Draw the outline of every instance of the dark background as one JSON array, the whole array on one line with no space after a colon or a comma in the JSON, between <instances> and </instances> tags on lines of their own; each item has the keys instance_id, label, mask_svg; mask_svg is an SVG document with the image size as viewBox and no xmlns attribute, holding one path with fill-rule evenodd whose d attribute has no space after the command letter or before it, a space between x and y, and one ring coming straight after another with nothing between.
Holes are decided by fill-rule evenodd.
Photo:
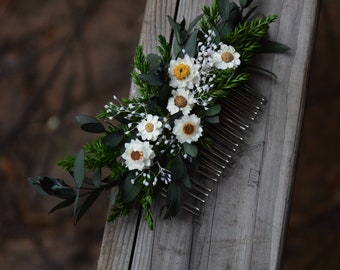
<instances>
[{"instance_id":1,"label":"dark background","mask_svg":"<svg viewBox=\"0 0 340 270\"><path fill-rule=\"evenodd\" d=\"M46 214L57 201L35 193L27 183L27 177L33 175L65 175L54 163L67 154L74 154L92 137L80 130L74 120L76 114L95 115L115 95L121 97L129 94L131 66L134 50L138 42L145 4L145 0L79 0L75 1L59 0L0 0L0 185L0 269L96 269L109 198L109 194L105 194L74 229L70 209L50 215ZM316 42L313 57L297 172L286 245L283 261L283 269L340 269L340 169L339 165L340 143L340 93L340 31L339 24L340 0L322 0Z\"/></svg>"}]
</instances>

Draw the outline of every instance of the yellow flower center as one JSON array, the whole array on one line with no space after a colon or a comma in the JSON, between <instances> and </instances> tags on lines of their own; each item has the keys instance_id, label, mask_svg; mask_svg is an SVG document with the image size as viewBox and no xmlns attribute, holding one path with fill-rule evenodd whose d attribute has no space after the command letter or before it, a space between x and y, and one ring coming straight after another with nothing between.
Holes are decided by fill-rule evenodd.
<instances>
[{"instance_id":1,"label":"yellow flower center","mask_svg":"<svg viewBox=\"0 0 340 270\"><path fill-rule=\"evenodd\" d=\"M187 124L184 124L182 129L185 135L190 135L194 133L195 131L195 127L194 125L190 123L185 123Z\"/></svg>"},{"instance_id":2,"label":"yellow flower center","mask_svg":"<svg viewBox=\"0 0 340 270\"><path fill-rule=\"evenodd\" d=\"M226 62L227 63L231 62L234 58L232 53L228 52L223 52L221 55L222 61Z\"/></svg>"},{"instance_id":3,"label":"yellow flower center","mask_svg":"<svg viewBox=\"0 0 340 270\"><path fill-rule=\"evenodd\" d=\"M179 63L174 69L174 76L175 76L177 80L183 80L187 78L190 74L190 66L182 63Z\"/></svg>"},{"instance_id":4,"label":"yellow flower center","mask_svg":"<svg viewBox=\"0 0 340 270\"><path fill-rule=\"evenodd\" d=\"M174 102L177 107L182 108L186 107L187 103L187 102L186 98L180 95L179 95L175 97Z\"/></svg>"},{"instance_id":5,"label":"yellow flower center","mask_svg":"<svg viewBox=\"0 0 340 270\"><path fill-rule=\"evenodd\" d=\"M145 130L148 132L152 132L154 129L154 125L152 123L148 122L145 126Z\"/></svg>"},{"instance_id":6,"label":"yellow flower center","mask_svg":"<svg viewBox=\"0 0 340 270\"><path fill-rule=\"evenodd\" d=\"M132 151L130 155L131 159L135 161L140 160L143 156L143 152L141 151Z\"/></svg>"}]
</instances>

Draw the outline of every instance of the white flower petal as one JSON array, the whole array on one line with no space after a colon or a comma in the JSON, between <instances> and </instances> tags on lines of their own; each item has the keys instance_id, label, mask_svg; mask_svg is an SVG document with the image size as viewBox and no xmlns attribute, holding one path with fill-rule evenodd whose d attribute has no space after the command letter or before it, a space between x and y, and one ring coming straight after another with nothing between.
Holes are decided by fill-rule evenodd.
<instances>
[{"instance_id":1,"label":"white flower petal","mask_svg":"<svg viewBox=\"0 0 340 270\"><path fill-rule=\"evenodd\" d=\"M147 140L156 141L159 135L161 134L162 130L162 124L159 120L159 117L154 115L148 114L145 119L140 122L137 126L137 128L143 140Z\"/></svg>"},{"instance_id":2,"label":"white flower petal","mask_svg":"<svg viewBox=\"0 0 340 270\"><path fill-rule=\"evenodd\" d=\"M171 60L169 69L170 81L169 85L174 88L184 88L186 87L190 89L193 89L195 84L199 82L199 73L200 65L196 64L195 63L195 59L191 58L187 55L185 55L184 58L179 58L176 60Z\"/></svg>"},{"instance_id":3,"label":"white flower petal","mask_svg":"<svg viewBox=\"0 0 340 270\"><path fill-rule=\"evenodd\" d=\"M171 91L173 96L168 100L167 110L170 112L171 116L172 115L180 111L185 115L188 115L196 102L196 101L193 94L188 90L184 88L179 88L176 90Z\"/></svg>"},{"instance_id":4,"label":"white flower petal","mask_svg":"<svg viewBox=\"0 0 340 270\"><path fill-rule=\"evenodd\" d=\"M141 171L148 168L152 165L152 160L155 156L155 154L149 142L143 142L137 139L136 140L132 140L128 143L125 143L125 151L122 156L125 162L125 164L128 168L130 170L137 170Z\"/></svg>"},{"instance_id":5,"label":"white flower petal","mask_svg":"<svg viewBox=\"0 0 340 270\"><path fill-rule=\"evenodd\" d=\"M240 53L236 52L234 47L226 45L227 44L220 44L220 50L214 53L213 54L211 58L215 67L223 70L228 68L232 69L236 69L241 63L240 58Z\"/></svg>"},{"instance_id":6,"label":"white flower petal","mask_svg":"<svg viewBox=\"0 0 340 270\"><path fill-rule=\"evenodd\" d=\"M177 140L181 143L189 143L198 141L202 134L203 130L200 124L200 118L194 114L192 115L185 115L178 119L176 119L174 123L173 134L176 135Z\"/></svg>"}]
</instances>

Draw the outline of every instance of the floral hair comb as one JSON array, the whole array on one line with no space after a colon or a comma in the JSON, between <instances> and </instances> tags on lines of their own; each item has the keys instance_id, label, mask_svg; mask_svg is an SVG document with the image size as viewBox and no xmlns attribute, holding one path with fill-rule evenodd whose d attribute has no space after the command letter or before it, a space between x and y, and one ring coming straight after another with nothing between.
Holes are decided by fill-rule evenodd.
<instances>
[{"instance_id":1,"label":"floral hair comb","mask_svg":"<svg viewBox=\"0 0 340 270\"><path fill-rule=\"evenodd\" d=\"M76 224L86 211L103 191L112 189L112 208L108 221L114 221L117 217L128 215L133 208L140 207L144 210L144 215L150 229L153 229L153 215L151 207L159 193L166 198L163 209L164 218L174 218L181 208L195 215L199 215L201 211L198 203L203 203L211 190L205 179L217 181L243 142L245 133L260 112L265 100L251 89L248 82L251 74L263 72L275 77L270 71L254 66L251 62L255 55L266 52L282 52L288 49L285 45L267 39L269 24L276 20L278 16L254 17L255 8L249 8L253 0L240 0L238 5L229 1L217 0L209 7L203 7L203 14L194 19L187 27L185 19L179 23L168 17L174 37L171 45L161 34L158 38L158 54L144 54L141 46L137 47L134 59L134 70L132 74L132 81L137 89L137 95L119 100L115 96L95 118L83 115L77 116L76 120L84 131L99 134L91 143L85 145L75 157L68 156L58 162L59 166L69 172L74 181L73 186L66 184L64 180L47 177L33 177L28 180L38 192L59 197L64 200L54 207L51 212L74 204L74 220Z\"/></svg>"}]
</instances>

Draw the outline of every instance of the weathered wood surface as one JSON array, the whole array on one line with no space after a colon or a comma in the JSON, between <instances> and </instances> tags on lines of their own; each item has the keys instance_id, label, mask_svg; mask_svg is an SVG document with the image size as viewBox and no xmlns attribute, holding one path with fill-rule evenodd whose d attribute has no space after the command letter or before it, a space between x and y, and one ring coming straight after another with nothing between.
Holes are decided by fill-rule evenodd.
<instances>
[{"instance_id":1,"label":"weathered wood surface","mask_svg":"<svg viewBox=\"0 0 340 270\"><path fill-rule=\"evenodd\" d=\"M270 33L271 39L287 44L291 49L290 53L279 55L267 55L257 63L278 75L277 81L266 78L256 78L252 83L268 100L263 115L255 126L244 153L233 170L213 188L213 192L208 199L202 215L198 221L185 212L172 221L164 221L156 213L154 231L150 231L138 213L106 225L98 266L99 270L114 269L180 269L275 269L279 268L291 193L306 91L306 83L316 21L318 0L262 0L255 3L264 14L279 14L279 20L271 26ZM184 17L189 21L201 13L202 6L212 2L200 0L180 0L176 1L160 0L148 0L141 36L141 43L147 52L156 52L157 35L161 33L169 38L171 32L165 15L177 16L178 21Z\"/></svg>"}]
</instances>

